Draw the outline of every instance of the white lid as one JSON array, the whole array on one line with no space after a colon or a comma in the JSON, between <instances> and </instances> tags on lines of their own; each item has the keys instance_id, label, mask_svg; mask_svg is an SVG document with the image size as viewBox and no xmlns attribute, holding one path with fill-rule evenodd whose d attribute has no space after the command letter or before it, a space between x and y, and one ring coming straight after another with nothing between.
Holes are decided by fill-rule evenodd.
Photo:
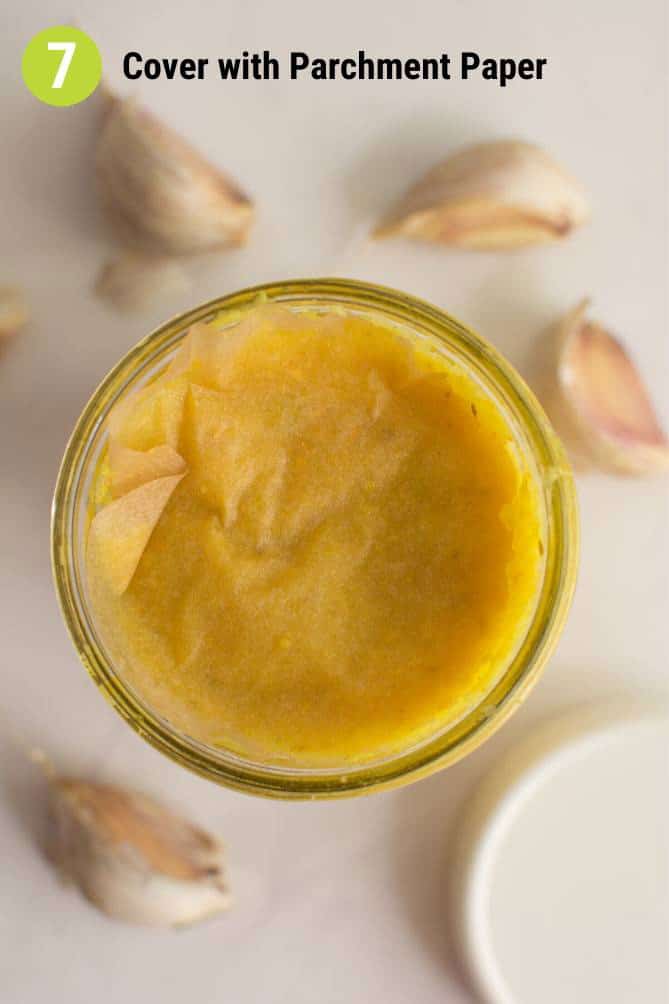
<instances>
[{"instance_id":1,"label":"white lid","mask_svg":"<svg viewBox=\"0 0 669 1004\"><path fill-rule=\"evenodd\" d=\"M479 795L463 838L464 947L472 974L485 999L496 1004L648 1004L669 1001L669 906L668 863L669 843L667 719L657 715L613 722L584 731L550 727L499 767Z\"/></svg>"}]
</instances>

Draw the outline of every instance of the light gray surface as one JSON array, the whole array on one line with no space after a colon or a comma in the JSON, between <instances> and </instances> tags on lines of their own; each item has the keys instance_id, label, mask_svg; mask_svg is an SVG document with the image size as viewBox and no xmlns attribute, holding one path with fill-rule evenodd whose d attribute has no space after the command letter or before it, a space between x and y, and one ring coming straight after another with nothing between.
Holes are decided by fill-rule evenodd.
<instances>
[{"instance_id":1,"label":"light gray surface","mask_svg":"<svg viewBox=\"0 0 669 1004\"><path fill-rule=\"evenodd\" d=\"M663 0L646 0L612 10L609 2L353 2L130 2L14 0L0 36L2 114L0 279L26 285L35 322L0 358L3 713L17 737L43 745L63 767L137 784L182 806L227 838L236 908L219 921L179 934L139 931L110 923L57 883L32 844L39 813L38 782L2 727L0 786L0 1000L9 1004L106 1004L143 1000L290 1004L470 1002L452 959L447 889L449 838L472 785L504 748L544 714L593 696L665 689L668 545L667 494L664 484L585 479L579 486L583 525L582 570L573 613L556 657L532 698L505 729L466 762L412 788L368 799L331 804L276 804L219 790L169 763L138 739L104 702L78 663L60 621L48 565L48 521L51 490L68 432L94 385L125 350L166 315L199 300L270 278L333 273L377 281L426 297L480 330L521 366L537 333L584 294L593 295L596 314L626 336L667 418L668 377L665 229L665 33ZM70 111L41 107L21 86L18 67L22 49L32 33L70 17L98 40L111 83L118 83L121 53L216 57L245 47L343 56L363 47L376 56L420 56L472 48L484 55L549 56L545 82L515 83L503 91L487 82L278 83L155 82L131 88L232 173L257 197L260 218L248 248L228 256L191 293L141 319L121 320L90 296L90 285L108 249L91 195L90 153L96 114L92 101ZM592 194L594 221L565 245L510 255L470 255L394 242L370 248L363 238L370 223L420 170L463 142L511 134L545 145L582 179Z\"/></svg>"}]
</instances>

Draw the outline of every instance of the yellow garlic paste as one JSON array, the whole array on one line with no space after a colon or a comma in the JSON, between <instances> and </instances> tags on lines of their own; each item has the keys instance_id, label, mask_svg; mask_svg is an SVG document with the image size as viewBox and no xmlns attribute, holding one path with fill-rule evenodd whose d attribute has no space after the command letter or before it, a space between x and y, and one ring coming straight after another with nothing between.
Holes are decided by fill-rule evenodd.
<instances>
[{"instance_id":1,"label":"yellow garlic paste","mask_svg":"<svg viewBox=\"0 0 669 1004\"><path fill-rule=\"evenodd\" d=\"M88 531L87 572L94 618L115 668L153 710L190 737L251 757L299 766L358 763L402 750L458 719L485 695L517 647L533 611L543 561L537 489L500 411L473 379L455 363L386 325L346 313L306 314L261 304L225 331L216 321L193 327L167 369L156 380L118 404L108 420L108 446L94 482L94 514Z\"/></svg>"}]
</instances>

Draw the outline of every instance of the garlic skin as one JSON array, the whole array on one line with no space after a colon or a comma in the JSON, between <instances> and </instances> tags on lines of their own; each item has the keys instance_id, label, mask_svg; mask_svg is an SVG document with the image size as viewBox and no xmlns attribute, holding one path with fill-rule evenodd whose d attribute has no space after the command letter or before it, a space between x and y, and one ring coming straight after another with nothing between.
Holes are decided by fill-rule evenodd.
<instances>
[{"instance_id":1,"label":"garlic skin","mask_svg":"<svg viewBox=\"0 0 669 1004\"><path fill-rule=\"evenodd\" d=\"M397 235L475 250L502 250L545 243L562 239L587 220L589 213L587 198L580 184L539 147L521 141L506 140L483 143L466 148L437 165L412 187L402 201L374 232L374 237L383 238Z\"/></svg>"},{"instance_id":2,"label":"garlic skin","mask_svg":"<svg viewBox=\"0 0 669 1004\"><path fill-rule=\"evenodd\" d=\"M28 307L22 292L17 286L0 286L0 339L8 338L19 332L28 323L29 317Z\"/></svg>"},{"instance_id":3,"label":"garlic skin","mask_svg":"<svg viewBox=\"0 0 669 1004\"><path fill-rule=\"evenodd\" d=\"M231 902L223 871L223 848L219 841L149 797L111 785L66 778L56 778L51 781L52 802L49 856L65 878L75 883L92 904L113 918L130 923L157 926L179 926L191 924L225 910Z\"/></svg>"},{"instance_id":4,"label":"garlic skin","mask_svg":"<svg viewBox=\"0 0 669 1004\"><path fill-rule=\"evenodd\" d=\"M165 255L194 255L244 244L255 212L250 199L224 174L209 163L175 132L131 99L122 100L110 97L96 151L96 173L102 203L124 244Z\"/></svg>"},{"instance_id":5,"label":"garlic skin","mask_svg":"<svg viewBox=\"0 0 669 1004\"><path fill-rule=\"evenodd\" d=\"M641 377L622 344L601 325L586 318L589 301L584 300L565 316L552 336L552 352L540 381L544 391L540 395L548 413L569 451L576 469L584 471L594 468L607 473L626 476L644 476L669 469L669 441L659 422Z\"/></svg>"}]
</instances>

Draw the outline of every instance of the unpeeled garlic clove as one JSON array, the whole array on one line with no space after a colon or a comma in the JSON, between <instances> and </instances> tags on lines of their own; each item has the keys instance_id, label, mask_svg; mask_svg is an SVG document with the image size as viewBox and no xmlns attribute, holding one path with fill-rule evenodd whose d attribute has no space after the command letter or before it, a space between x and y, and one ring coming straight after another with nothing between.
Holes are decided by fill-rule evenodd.
<instances>
[{"instance_id":1,"label":"unpeeled garlic clove","mask_svg":"<svg viewBox=\"0 0 669 1004\"><path fill-rule=\"evenodd\" d=\"M95 293L121 312L128 313L141 312L149 308L155 302L163 302L187 290L191 282L183 261L173 258L159 257L129 250L114 260L107 262L100 271L95 286Z\"/></svg>"},{"instance_id":2,"label":"unpeeled garlic clove","mask_svg":"<svg viewBox=\"0 0 669 1004\"><path fill-rule=\"evenodd\" d=\"M194 255L244 243L253 219L252 202L227 176L210 164L174 131L131 99L124 100L110 97L97 146L96 165L98 185L103 204L124 243L157 253L181 256Z\"/></svg>"},{"instance_id":3,"label":"unpeeled garlic clove","mask_svg":"<svg viewBox=\"0 0 669 1004\"><path fill-rule=\"evenodd\" d=\"M398 235L476 250L501 250L549 242L563 238L589 217L588 203L582 187L547 154L538 147L521 141L508 140L484 143L463 149L436 166L415 185L396 208L377 228L374 235L381 238Z\"/></svg>"},{"instance_id":4,"label":"unpeeled garlic clove","mask_svg":"<svg viewBox=\"0 0 669 1004\"><path fill-rule=\"evenodd\" d=\"M553 351L541 383L545 392L541 396L547 411L569 451L576 468L582 470L595 468L612 474L642 476L669 469L669 440L660 425L654 409L638 371L622 344L601 325L586 319L588 301L584 300L562 320L553 336Z\"/></svg>"},{"instance_id":5,"label":"unpeeled garlic clove","mask_svg":"<svg viewBox=\"0 0 669 1004\"><path fill-rule=\"evenodd\" d=\"M88 899L103 912L119 920L137 924L175 926L191 924L220 912L229 906L230 900L223 869L223 848L219 841L149 797L111 785L66 778L52 778L52 827L50 836L49 855L64 877L74 882Z\"/></svg>"},{"instance_id":6,"label":"unpeeled garlic clove","mask_svg":"<svg viewBox=\"0 0 669 1004\"><path fill-rule=\"evenodd\" d=\"M19 332L28 322L29 314L26 302L22 292L18 287L10 286L0 286L0 339L11 336Z\"/></svg>"}]
</instances>

